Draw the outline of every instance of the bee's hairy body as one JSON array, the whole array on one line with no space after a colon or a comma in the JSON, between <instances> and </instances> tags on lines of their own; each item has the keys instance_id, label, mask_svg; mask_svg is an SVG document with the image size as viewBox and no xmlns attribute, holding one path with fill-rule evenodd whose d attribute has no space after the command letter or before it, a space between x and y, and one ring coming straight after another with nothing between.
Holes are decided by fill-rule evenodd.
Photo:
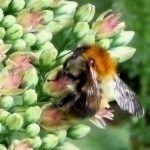
<instances>
[{"instance_id":1,"label":"bee's hairy body","mask_svg":"<svg viewBox=\"0 0 150 150\"><path fill-rule=\"evenodd\" d=\"M63 66L62 70L64 73L63 75L67 76L69 79L73 80L76 85L74 91L70 92L69 94L64 96L60 101L52 106L54 108L62 108L65 113L69 113L72 116L79 118L83 118L90 117L94 116L99 109L107 108L108 104L108 101L114 98L120 107L121 108L139 117L143 116L144 112L142 107L137 100L136 96L121 79L117 76L116 69L116 64L105 49L95 45L91 46L85 46L77 48L74 52L72 56L67 59Z\"/></svg>"}]
</instances>

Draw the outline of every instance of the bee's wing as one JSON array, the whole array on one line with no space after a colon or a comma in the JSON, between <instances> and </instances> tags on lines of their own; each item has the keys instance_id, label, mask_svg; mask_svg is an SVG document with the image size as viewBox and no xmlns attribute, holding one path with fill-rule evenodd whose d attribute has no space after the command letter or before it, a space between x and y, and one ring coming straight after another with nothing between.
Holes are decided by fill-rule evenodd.
<instances>
[{"instance_id":1,"label":"bee's wing","mask_svg":"<svg viewBox=\"0 0 150 150\"><path fill-rule=\"evenodd\" d=\"M115 85L115 95L116 101L120 108L138 117L142 117L144 114L144 110L142 106L138 100L136 94L121 80L117 75L115 78L116 87Z\"/></svg>"}]
</instances>

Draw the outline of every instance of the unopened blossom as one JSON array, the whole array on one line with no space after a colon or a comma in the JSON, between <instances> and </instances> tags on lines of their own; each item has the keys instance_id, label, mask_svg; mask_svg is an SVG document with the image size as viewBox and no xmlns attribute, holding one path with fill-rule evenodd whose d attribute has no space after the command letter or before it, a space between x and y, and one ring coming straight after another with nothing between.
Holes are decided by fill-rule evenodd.
<instances>
[{"instance_id":1,"label":"unopened blossom","mask_svg":"<svg viewBox=\"0 0 150 150\"><path fill-rule=\"evenodd\" d=\"M119 14L111 13L111 11L108 11L99 16L99 18L92 24L92 28L93 30L96 34L96 36L98 39L111 37L112 36L122 31L125 27L125 23L120 21L120 19L119 21L120 16Z\"/></svg>"},{"instance_id":2,"label":"unopened blossom","mask_svg":"<svg viewBox=\"0 0 150 150\"><path fill-rule=\"evenodd\" d=\"M41 13L37 12L29 12L25 10L18 16L18 23L22 25L24 29L24 30L28 31L32 31L37 30L35 29L39 26L40 22L42 19Z\"/></svg>"},{"instance_id":3,"label":"unopened blossom","mask_svg":"<svg viewBox=\"0 0 150 150\"><path fill-rule=\"evenodd\" d=\"M15 150L33 150L28 144L24 143L24 144L17 145L14 149Z\"/></svg>"}]
</instances>

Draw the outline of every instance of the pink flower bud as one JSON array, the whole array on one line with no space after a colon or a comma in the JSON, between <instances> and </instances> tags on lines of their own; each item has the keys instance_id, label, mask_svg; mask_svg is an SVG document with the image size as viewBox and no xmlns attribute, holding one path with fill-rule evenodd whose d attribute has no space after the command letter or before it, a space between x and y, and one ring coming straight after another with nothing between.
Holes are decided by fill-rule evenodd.
<instances>
[{"instance_id":1,"label":"pink flower bud","mask_svg":"<svg viewBox=\"0 0 150 150\"><path fill-rule=\"evenodd\" d=\"M108 38L122 31L125 27L125 23L118 20L120 18L120 14L114 14L110 12L112 11L108 11L99 16L97 20L93 23L92 28L94 32L95 30L96 36L99 39L104 38Z\"/></svg>"},{"instance_id":2,"label":"pink flower bud","mask_svg":"<svg viewBox=\"0 0 150 150\"><path fill-rule=\"evenodd\" d=\"M27 12L25 9L25 12L24 10L18 18L19 25L20 23L24 28L24 29L28 31L35 30L40 24L40 22L42 19L41 13L37 12Z\"/></svg>"},{"instance_id":3,"label":"pink flower bud","mask_svg":"<svg viewBox=\"0 0 150 150\"><path fill-rule=\"evenodd\" d=\"M21 145L17 145L15 148L15 150L34 150L27 144L19 144Z\"/></svg>"}]
</instances>

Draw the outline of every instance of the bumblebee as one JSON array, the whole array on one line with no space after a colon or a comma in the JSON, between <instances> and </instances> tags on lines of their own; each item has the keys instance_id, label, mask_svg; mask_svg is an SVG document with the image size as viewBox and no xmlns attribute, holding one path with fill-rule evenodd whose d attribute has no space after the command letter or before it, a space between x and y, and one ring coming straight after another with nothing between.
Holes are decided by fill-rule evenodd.
<instances>
[{"instance_id":1,"label":"bumblebee","mask_svg":"<svg viewBox=\"0 0 150 150\"><path fill-rule=\"evenodd\" d=\"M117 74L117 64L111 57L109 53L105 49L101 47L96 45L90 46L83 46L78 48L74 50L73 54L67 59L63 65L63 68L59 71L54 79L48 82L57 82L57 80L65 79L72 82L74 85L74 89L61 98L59 101L51 105L48 109L54 110L58 110L59 113L68 116L68 115L74 118L88 118L95 117L101 121L102 117L109 118L107 119L112 119L113 116L111 110L109 110L109 101L115 100L121 109L130 113L138 117L142 117L144 114L144 110L137 97L135 93L121 80Z\"/></svg>"}]
</instances>

